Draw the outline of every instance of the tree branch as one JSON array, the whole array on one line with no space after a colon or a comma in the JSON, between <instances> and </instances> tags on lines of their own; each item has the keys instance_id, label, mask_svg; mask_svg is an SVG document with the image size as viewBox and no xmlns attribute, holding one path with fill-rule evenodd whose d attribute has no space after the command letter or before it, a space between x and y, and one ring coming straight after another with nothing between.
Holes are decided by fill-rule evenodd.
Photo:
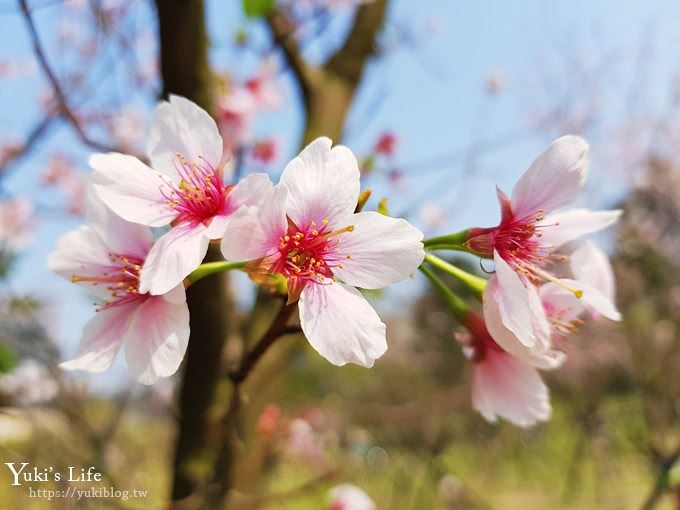
<instances>
[{"instance_id":1,"label":"tree branch","mask_svg":"<svg viewBox=\"0 0 680 510\"><path fill-rule=\"evenodd\" d=\"M48 61L42 45L29 7L26 0L18 0L20 8L28 29L35 56L43 72L50 83L53 92L58 104L60 114L71 124L81 142L95 150L102 152L109 152L118 150L115 146L111 146L104 144L92 139L88 136L76 115L69 105L60 83L50 65Z\"/></svg>"},{"instance_id":2,"label":"tree branch","mask_svg":"<svg viewBox=\"0 0 680 510\"><path fill-rule=\"evenodd\" d=\"M358 84L367 61L375 52L375 36L384 23L387 8L388 0L376 0L369 3L364 4L357 10L353 26L344 44L330 59L324 67L326 71L342 77L353 84Z\"/></svg>"},{"instance_id":3,"label":"tree branch","mask_svg":"<svg viewBox=\"0 0 680 510\"><path fill-rule=\"evenodd\" d=\"M308 98L316 80L319 70L307 63L301 54L299 46L295 36L293 24L286 14L279 10L275 10L265 19L271 31L275 43L282 51L291 69L295 75L303 91L303 99Z\"/></svg>"},{"instance_id":4,"label":"tree branch","mask_svg":"<svg viewBox=\"0 0 680 510\"><path fill-rule=\"evenodd\" d=\"M278 338L286 334L298 332L299 328L290 330L287 324L292 314L297 308L297 303L291 304L284 304L276 317L267 331L258 342L244 357L238 369L229 374L233 383L238 384L244 381L257 362Z\"/></svg>"}]
</instances>

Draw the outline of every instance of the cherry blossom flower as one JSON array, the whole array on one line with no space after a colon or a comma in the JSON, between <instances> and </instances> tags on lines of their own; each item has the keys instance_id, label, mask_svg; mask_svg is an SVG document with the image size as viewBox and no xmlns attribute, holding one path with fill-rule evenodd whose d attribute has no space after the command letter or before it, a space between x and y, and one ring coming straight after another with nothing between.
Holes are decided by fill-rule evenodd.
<instances>
[{"instance_id":1,"label":"cherry blossom flower","mask_svg":"<svg viewBox=\"0 0 680 510\"><path fill-rule=\"evenodd\" d=\"M13 198L0 203L0 252L4 249L14 252L18 251L24 248L31 242L33 234L34 212L34 205L30 200L22 198Z\"/></svg>"},{"instance_id":2,"label":"cherry blossom flower","mask_svg":"<svg viewBox=\"0 0 680 510\"><path fill-rule=\"evenodd\" d=\"M573 333L582 320L578 318L587 312L596 317L601 314L613 320L620 320L620 315L614 303L614 287L612 270L607 257L594 243L589 242L574 251L570 257L570 265L574 279L559 279L569 285L583 289L592 297L587 300L577 297L561 283L547 282L538 288L531 286L529 294L531 300L532 324L537 342L529 347L523 343L517 337L504 323L499 301L493 297L498 292L499 280L492 278L485 289L483 304L486 326L495 342L508 352L540 368L548 369L557 367L563 360L563 354L555 350L566 337ZM501 263L501 271L508 271ZM597 306L591 305L594 300Z\"/></svg>"},{"instance_id":3,"label":"cherry blossom flower","mask_svg":"<svg viewBox=\"0 0 680 510\"><path fill-rule=\"evenodd\" d=\"M159 239L150 250L140 276L139 292L157 295L167 293L176 286L201 263L206 253L210 240L221 238L231 216L241 205L253 205L272 186L266 174L251 174L236 185L226 185L223 180L222 141L215 123L205 111L187 99L172 95L169 102L163 102L156 110L151 129L148 150L152 168L131 156L115 153L95 155L89 160L94 170L92 177L95 189L107 206L127 221L155 227L171 224L172 228Z\"/></svg>"},{"instance_id":4,"label":"cherry blossom flower","mask_svg":"<svg viewBox=\"0 0 680 510\"><path fill-rule=\"evenodd\" d=\"M342 484L335 487L331 490L331 503L327 510L376 510L376 506L372 499L360 488L351 484Z\"/></svg>"},{"instance_id":5,"label":"cherry blossom flower","mask_svg":"<svg viewBox=\"0 0 680 510\"><path fill-rule=\"evenodd\" d=\"M472 405L488 422L494 422L501 417L521 427L530 427L541 421L547 421L551 413L548 390L538 372L537 368L547 369L556 368L563 362L564 356L560 353L555 353L551 359L548 355L539 355L518 357L504 350L491 335L485 324L486 319L470 311L463 322L470 332L470 337L464 343L464 352L474 363L472 382Z\"/></svg>"},{"instance_id":6,"label":"cherry blossom flower","mask_svg":"<svg viewBox=\"0 0 680 510\"><path fill-rule=\"evenodd\" d=\"M585 208L554 212L576 200L586 180L587 143L577 136L565 136L553 142L548 149L537 158L517 183L510 199L498 189L502 218L498 227L469 229L466 246L477 253L495 259L495 273L485 291L486 301L496 300L503 326L511 331L523 345L530 347L538 342L543 320L536 284L542 281L551 281L563 287L595 309L602 306L601 313L612 318L616 316L601 295L587 282L580 282L576 286L573 281L557 279L545 269L553 257L555 250L570 241L605 228L615 222L621 211L592 211Z\"/></svg>"},{"instance_id":7,"label":"cherry blossom flower","mask_svg":"<svg viewBox=\"0 0 680 510\"><path fill-rule=\"evenodd\" d=\"M121 346L125 345L127 364L132 377L144 384L151 384L161 377L167 377L175 373L184 357L189 337L189 314L183 285L179 284L165 295L155 296L140 290L140 272L152 248L152 233L148 227L127 222L109 211L90 191L87 196L89 224L67 233L59 240L57 250L50 255L48 265L56 273L82 286L101 300L95 316L86 325L78 348L72 360L62 363L61 367L68 370L83 370L99 372L109 368Z\"/></svg>"},{"instance_id":8,"label":"cherry blossom flower","mask_svg":"<svg viewBox=\"0 0 680 510\"><path fill-rule=\"evenodd\" d=\"M250 260L247 269L255 281L269 274L280 274L287 279L289 303L299 300L301 326L312 346L333 364L341 365L350 362L369 367L386 351L385 327L371 306L356 288L377 289L398 282L413 273L423 260L422 233L404 220L384 216L376 212L354 213L360 189L358 164L352 152L342 145L331 149L332 141L327 138L319 138L309 145L287 165L281 177L280 184L269 192L259 208L244 208L236 214L226 230L222 243L224 257L233 260Z\"/></svg>"}]
</instances>

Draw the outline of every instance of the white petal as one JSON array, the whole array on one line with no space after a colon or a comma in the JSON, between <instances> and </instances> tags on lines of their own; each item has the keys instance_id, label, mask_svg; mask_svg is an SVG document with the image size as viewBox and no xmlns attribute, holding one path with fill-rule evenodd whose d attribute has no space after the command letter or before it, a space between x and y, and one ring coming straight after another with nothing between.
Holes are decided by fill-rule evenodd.
<instances>
[{"instance_id":1,"label":"white petal","mask_svg":"<svg viewBox=\"0 0 680 510\"><path fill-rule=\"evenodd\" d=\"M209 240L204 234L205 228L201 224L193 226L180 224L169 231L156 241L149 253L140 275L140 293L149 292L155 295L165 294L179 284L194 270L200 265L207 252Z\"/></svg>"},{"instance_id":2,"label":"white petal","mask_svg":"<svg viewBox=\"0 0 680 510\"><path fill-rule=\"evenodd\" d=\"M541 245L555 249L564 244L584 236L606 228L616 222L620 216L622 211L618 210L602 211L593 211L586 209L571 209L566 211L552 214L546 217L539 225L541 228Z\"/></svg>"},{"instance_id":3,"label":"white petal","mask_svg":"<svg viewBox=\"0 0 680 510\"><path fill-rule=\"evenodd\" d=\"M167 189L167 182L168 178L153 170L134 157L115 153L93 155L89 161L94 170L91 176L91 181L97 193L104 203L119 216L128 221L145 225L157 227L168 224L176 217L177 213L173 208L168 206L166 198L162 194L162 185Z\"/></svg>"},{"instance_id":4,"label":"white petal","mask_svg":"<svg viewBox=\"0 0 680 510\"><path fill-rule=\"evenodd\" d=\"M175 304L182 304L186 302L186 293L185 288L183 283L181 283L162 296L166 301Z\"/></svg>"},{"instance_id":5,"label":"white petal","mask_svg":"<svg viewBox=\"0 0 680 510\"><path fill-rule=\"evenodd\" d=\"M107 269L109 249L94 227L86 225L65 234L59 239L56 250L49 255L48 262L49 269L69 280L75 275L86 276L103 276ZM79 284L95 295L102 298L109 298L110 294L105 285L95 285L90 282L79 282Z\"/></svg>"},{"instance_id":6,"label":"white petal","mask_svg":"<svg viewBox=\"0 0 680 510\"><path fill-rule=\"evenodd\" d=\"M540 289L540 296L544 307L548 316L559 316L561 322L569 323L578 318L585 310L584 303L572 293L559 286L551 282L542 285Z\"/></svg>"},{"instance_id":7,"label":"white petal","mask_svg":"<svg viewBox=\"0 0 680 510\"><path fill-rule=\"evenodd\" d=\"M229 200L230 208L235 210L244 205L258 205L262 202L264 197L273 190L273 184L267 174L263 173L254 173L248 175L237 184L231 191L229 195Z\"/></svg>"},{"instance_id":8,"label":"white petal","mask_svg":"<svg viewBox=\"0 0 680 510\"><path fill-rule=\"evenodd\" d=\"M153 243L152 231L149 227L126 221L116 214L104 204L90 183L86 189L85 199L86 203L86 218L99 235L103 243L108 247L110 252L129 255L144 259Z\"/></svg>"},{"instance_id":9,"label":"white petal","mask_svg":"<svg viewBox=\"0 0 680 510\"><path fill-rule=\"evenodd\" d=\"M495 284L490 286L488 290L484 292L484 301L495 300L498 304L498 308L502 324L513 333L524 346L531 347L536 344L536 337L534 331L534 320L530 305L529 292L526 285L513 269L498 254L494 249L495 277L490 280L495 280ZM492 283L489 281L488 286Z\"/></svg>"},{"instance_id":10,"label":"white petal","mask_svg":"<svg viewBox=\"0 0 680 510\"><path fill-rule=\"evenodd\" d=\"M216 123L207 112L194 103L183 97L171 95L169 102L162 102L156 109L150 132L147 148L147 152L151 161L152 167L176 179L177 173L174 162L177 152L193 163L201 163L203 157L215 170L220 164L222 158L223 144Z\"/></svg>"},{"instance_id":11,"label":"white petal","mask_svg":"<svg viewBox=\"0 0 680 510\"><path fill-rule=\"evenodd\" d=\"M176 372L185 354L189 338L189 312L186 304L174 304L161 297L153 297L148 299L139 307L125 335L126 358L131 376L143 384L151 384L161 377L168 377Z\"/></svg>"},{"instance_id":12,"label":"white petal","mask_svg":"<svg viewBox=\"0 0 680 510\"><path fill-rule=\"evenodd\" d=\"M249 206L243 207L232 216L223 237L221 244L221 250L226 260L243 261L258 259L266 255L278 246L281 237L287 232L287 222L285 210L287 189L278 187L272 189L265 194L260 207Z\"/></svg>"},{"instance_id":13,"label":"white petal","mask_svg":"<svg viewBox=\"0 0 680 510\"><path fill-rule=\"evenodd\" d=\"M560 282L570 288L581 291L583 295L579 298L584 304L584 305L610 319L617 321L621 320L621 315L612 301L612 300L595 287L585 282L571 279L559 279Z\"/></svg>"},{"instance_id":14,"label":"white petal","mask_svg":"<svg viewBox=\"0 0 680 510\"><path fill-rule=\"evenodd\" d=\"M115 306L101 310L85 325L79 346L73 358L69 361L61 363L60 367L67 370L85 370L93 372L99 372L109 368L120 348L124 334L138 306L138 303L130 303L125 305Z\"/></svg>"},{"instance_id":15,"label":"white petal","mask_svg":"<svg viewBox=\"0 0 680 510\"><path fill-rule=\"evenodd\" d=\"M580 137L569 135L555 140L542 154L538 156L516 184L513 190L512 199L513 210L516 216L521 218L541 211L545 214L569 204L575 200L581 191L587 175L587 163L588 147L586 142Z\"/></svg>"},{"instance_id":16,"label":"white petal","mask_svg":"<svg viewBox=\"0 0 680 510\"><path fill-rule=\"evenodd\" d=\"M360 189L359 180L360 175L356 158L350 150L343 146L337 146L331 149L332 142L329 138L321 137L312 142L295 158L288 163L280 179L280 184L289 190L287 213L300 228L307 228L313 220L320 225L323 220L328 219L330 228L336 228L353 213L356 207Z\"/></svg>"},{"instance_id":17,"label":"white petal","mask_svg":"<svg viewBox=\"0 0 680 510\"><path fill-rule=\"evenodd\" d=\"M499 416L521 427L534 426L537 422L549 420L551 411L548 390L539 375L536 369L521 360L501 351L487 349L484 359L475 365L472 383L472 395L473 407L488 421L495 422Z\"/></svg>"},{"instance_id":18,"label":"white petal","mask_svg":"<svg viewBox=\"0 0 680 510\"><path fill-rule=\"evenodd\" d=\"M504 326L501 318L498 301L487 297L487 292L493 294L498 283L496 279L492 278L487 285L483 299L484 318L487 329L493 340L508 353L535 367L543 369L553 369L559 367L565 360L564 354L551 348L551 344L548 331L546 336L541 335L533 346L529 347L522 343L508 328Z\"/></svg>"},{"instance_id":19,"label":"white petal","mask_svg":"<svg viewBox=\"0 0 680 510\"><path fill-rule=\"evenodd\" d=\"M370 304L355 288L336 283L326 285L308 284L302 292L299 304L302 330L310 343L322 356L335 365L343 365L349 362L368 367L373 366L375 360L384 354L387 348L386 339L386 327Z\"/></svg>"},{"instance_id":20,"label":"white petal","mask_svg":"<svg viewBox=\"0 0 680 510\"><path fill-rule=\"evenodd\" d=\"M233 215L240 207L256 205L260 204L265 196L274 188L268 175L261 173L256 173L249 175L239 182L230 192L226 210L221 214L214 217L206 229L205 235L211 239L217 239L222 238Z\"/></svg>"},{"instance_id":21,"label":"white petal","mask_svg":"<svg viewBox=\"0 0 680 510\"><path fill-rule=\"evenodd\" d=\"M340 235L341 268L334 268L334 274L342 281L353 286L369 289L382 288L402 280L414 273L425 257L422 243L423 233L404 220L385 216L376 212L361 212L352 216L350 221L355 230Z\"/></svg>"},{"instance_id":22,"label":"white petal","mask_svg":"<svg viewBox=\"0 0 680 510\"><path fill-rule=\"evenodd\" d=\"M612 301L615 299L615 284L613 271L607 255L592 241L588 241L572 253L570 257L570 266L575 279L589 284L601 292Z\"/></svg>"}]
</instances>

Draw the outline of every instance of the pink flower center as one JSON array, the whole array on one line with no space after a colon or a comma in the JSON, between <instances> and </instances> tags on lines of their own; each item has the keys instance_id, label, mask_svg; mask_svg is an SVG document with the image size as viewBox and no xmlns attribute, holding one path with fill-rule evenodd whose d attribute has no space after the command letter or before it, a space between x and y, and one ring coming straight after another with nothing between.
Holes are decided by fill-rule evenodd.
<instances>
[{"instance_id":1,"label":"pink flower center","mask_svg":"<svg viewBox=\"0 0 680 510\"><path fill-rule=\"evenodd\" d=\"M169 187L169 191L161 184L161 192L168 204L178 212L177 222L188 222L192 224L200 223L207 225L214 216L225 212L228 207L228 194L234 186L223 184L221 168L216 170L202 157L200 163L191 162L177 152L175 162L175 166L180 177L179 185L168 179L165 184Z\"/></svg>"},{"instance_id":2,"label":"pink flower center","mask_svg":"<svg viewBox=\"0 0 680 510\"><path fill-rule=\"evenodd\" d=\"M97 311L131 302L137 300L146 298L149 294L139 294L138 289L139 281L139 277L144 260L134 256L109 253L109 264L98 276L82 275L72 275L71 280L74 283L85 282L91 283L96 286L101 285L105 285L111 296L109 300L99 306Z\"/></svg>"},{"instance_id":3,"label":"pink flower center","mask_svg":"<svg viewBox=\"0 0 680 510\"><path fill-rule=\"evenodd\" d=\"M288 286L289 302L293 302L298 299L302 290L308 283L321 284L328 284L334 280L333 268L342 268L342 260L349 259L351 255L339 251L340 235L355 230L353 225L332 231L328 228L329 220L324 219L320 225L313 221L307 228L299 228L292 220L288 219L288 227L286 233L280 237L275 253L258 261L248 268L251 273L279 274L287 278Z\"/></svg>"},{"instance_id":4,"label":"pink flower center","mask_svg":"<svg viewBox=\"0 0 680 510\"><path fill-rule=\"evenodd\" d=\"M578 330L579 326L583 324L583 321L577 317L573 317L569 309L555 307L554 304L543 302L545 313L550 325L552 339L555 341L565 340L569 336L576 333Z\"/></svg>"},{"instance_id":5,"label":"pink flower center","mask_svg":"<svg viewBox=\"0 0 680 510\"><path fill-rule=\"evenodd\" d=\"M537 224L545 218L538 212L523 218L516 218L512 215L505 217L497 227L470 229L470 239L465 243L467 247L481 254L492 257L494 250L515 269L525 273L529 267L542 265L544 261L546 252L540 241L541 235L540 229L543 227Z\"/></svg>"}]
</instances>

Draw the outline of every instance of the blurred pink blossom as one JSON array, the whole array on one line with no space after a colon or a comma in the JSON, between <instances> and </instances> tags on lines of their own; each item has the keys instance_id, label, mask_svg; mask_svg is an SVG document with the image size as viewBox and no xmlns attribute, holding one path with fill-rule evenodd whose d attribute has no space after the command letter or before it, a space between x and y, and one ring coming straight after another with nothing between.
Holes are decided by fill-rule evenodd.
<instances>
[{"instance_id":1,"label":"blurred pink blossom","mask_svg":"<svg viewBox=\"0 0 680 510\"><path fill-rule=\"evenodd\" d=\"M252 95L257 105L259 110L274 110L280 108L283 102L283 97L281 89L281 85L278 79L279 70L278 65L275 59L271 57L266 57L261 63L257 74L245 82L244 86Z\"/></svg>"},{"instance_id":2,"label":"blurred pink blossom","mask_svg":"<svg viewBox=\"0 0 680 510\"><path fill-rule=\"evenodd\" d=\"M273 137L256 141L253 145L251 151L251 155L253 159L266 165L274 163L280 152L280 143L278 139Z\"/></svg>"},{"instance_id":3,"label":"blurred pink blossom","mask_svg":"<svg viewBox=\"0 0 680 510\"><path fill-rule=\"evenodd\" d=\"M494 95L500 93L504 91L506 87L506 79L503 73L499 71L493 71L488 73L485 79L485 89L486 93L490 95Z\"/></svg>"},{"instance_id":4,"label":"blurred pink blossom","mask_svg":"<svg viewBox=\"0 0 680 510\"><path fill-rule=\"evenodd\" d=\"M324 443L310 423L306 420L302 418L295 418L289 423L287 437L287 451L292 455L299 458L313 466L323 466L325 462L325 450Z\"/></svg>"},{"instance_id":5,"label":"blurred pink blossom","mask_svg":"<svg viewBox=\"0 0 680 510\"><path fill-rule=\"evenodd\" d=\"M33 359L27 359L10 373L0 377L0 389L19 405L26 406L40 404L48 401L55 397L59 389L58 383L43 365Z\"/></svg>"},{"instance_id":6,"label":"blurred pink blossom","mask_svg":"<svg viewBox=\"0 0 680 510\"><path fill-rule=\"evenodd\" d=\"M280 426L281 410L280 406L277 404L268 404L263 410L258 418L256 430L259 436L265 438L270 438L275 436Z\"/></svg>"},{"instance_id":7,"label":"blurred pink blossom","mask_svg":"<svg viewBox=\"0 0 680 510\"><path fill-rule=\"evenodd\" d=\"M376 506L372 499L360 488L351 484L342 484L335 487L331 490L331 502L327 510L376 510Z\"/></svg>"},{"instance_id":8,"label":"blurred pink blossom","mask_svg":"<svg viewBox=\"0 0 680 510\"><path fill-rule=\"evenodd\" d=\"M113 138L124 150L135 150L140 146L140 142L143 138L145 133L145 120L141 113L136 109L129 106L126 106L116 113L112 119L110 125L110 131Z\"/></svg>"},{"instance_id":9,"label":"blurred pink blossom","mask_svg":"<svg viewBox=\"0 0 680 510\"><path fill-rule=\"evenodd\" d=\"M390 132L386 132L381 134L375 144L374 149L375 153L388 157L392 157L393 156L397 146L398 140L395 134Z\"/></svg>"},{"instance_id":10,"label":"blurred pink blossom","mask_svg":"<svg viewBox=\"0 0 680 510\"><path fill-rule=\"evenodd\" d=\"M239 87L232 87L223 97L218 100L215 116L224 145L224 152L225 156L234 157L238 151L239 147L249 140L252 134L255 118L257 114L257 104L251 93L247 89Z\"/></svg>"},{"instance_id":11,"label":"blurred pink blossom","mask_svg":"<svg viewBox=\"0 0 680 510\"><path fill-rule=\"evenodd\" d=\"M429 228L434 228L442 225L446 221L446 216L442 208L434 202L426 201L420 206L419 214L421 218Z\"/></svg>"},{"instance_id":12,"label":"blurred pink blossom","mask_svg":"<svg viewBox=\"0 0 680 510\"><path fill-rule=\"evenodd\" d=\"M13 198L0 203L0 249L3 248L13 252L18 251L24 248L31 242L33 234L35 220L34 213L34 205L30 200L21 198Z\"/></svg>"}]
</instances>

